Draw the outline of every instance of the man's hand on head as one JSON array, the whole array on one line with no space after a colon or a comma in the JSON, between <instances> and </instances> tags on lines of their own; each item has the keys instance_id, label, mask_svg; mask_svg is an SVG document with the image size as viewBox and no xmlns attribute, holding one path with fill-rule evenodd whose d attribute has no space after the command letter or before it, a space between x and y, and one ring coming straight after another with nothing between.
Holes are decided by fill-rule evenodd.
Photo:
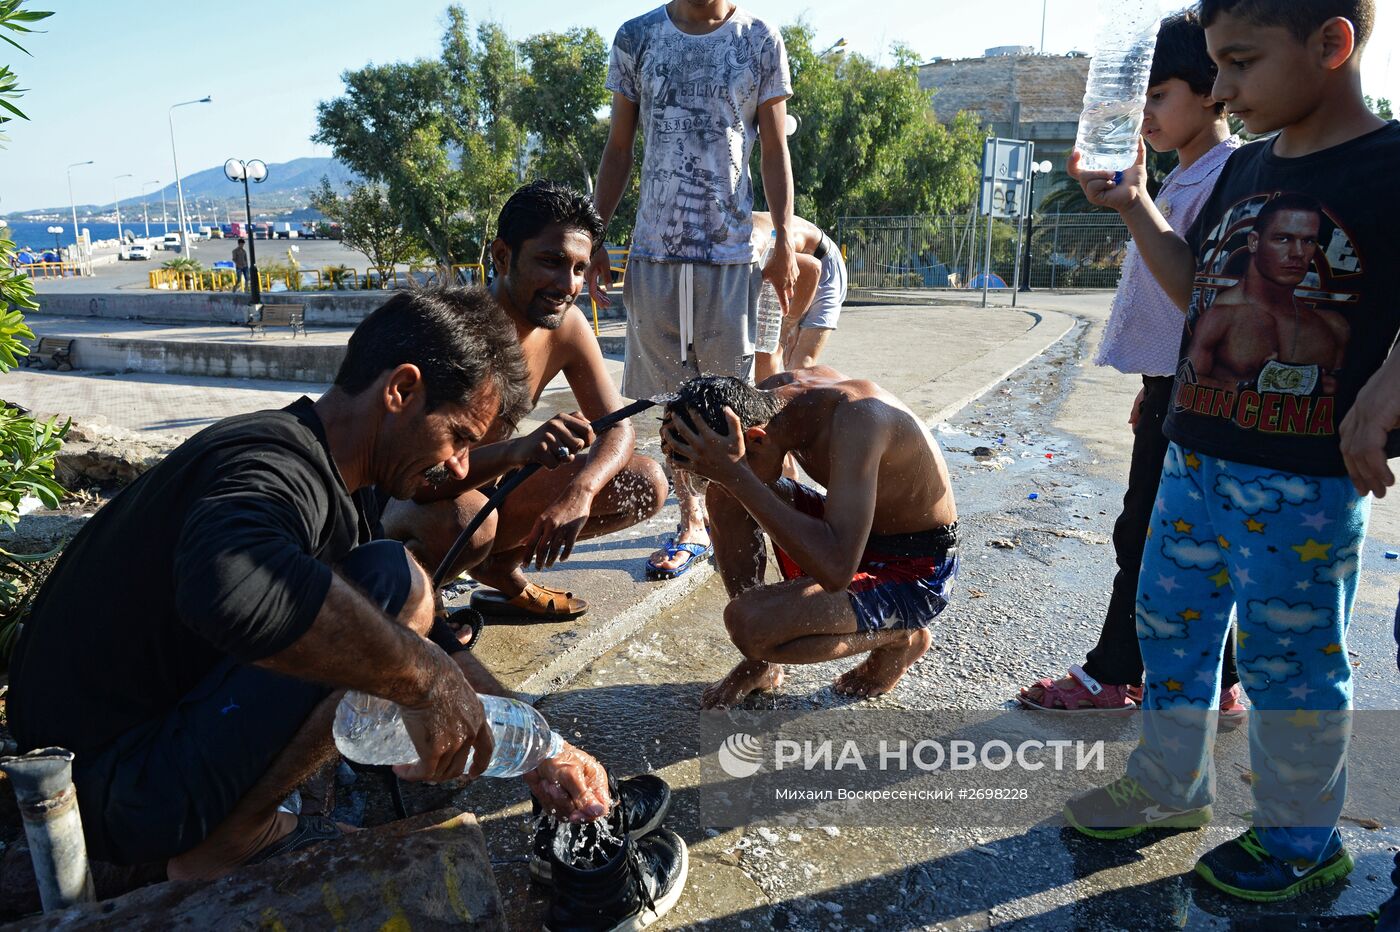
<instances>
[{"instance_id":1,"label":"man's hand on head","mask_svg":"<svg viewBox=\"0 0 1400 932\"><path fill-rule=\"evenodd\" d=\"M566 742L562 753L542 762L537 769L525 775L524 779L544 809L562 820L576 822L593 821L606 815L612 804L608 787L608 777L604 768L595 758Z\"/></svg>"},{"instance_id":2,"label":"man's hand on head","mask_svg":"<svg viewBox=\"0 0 1400 932\"><path fill-rule=\"evenodd\" d=\"M731 481L745 466L746 445L741 420L727 405L724 410L728 433L723 435L711 429L698 412L688 408L690 420L697 426L693 429L685 423L685 419L668 412L662 424L662 448L675 466L721 484Z\"/></svg>"}]
</instances>

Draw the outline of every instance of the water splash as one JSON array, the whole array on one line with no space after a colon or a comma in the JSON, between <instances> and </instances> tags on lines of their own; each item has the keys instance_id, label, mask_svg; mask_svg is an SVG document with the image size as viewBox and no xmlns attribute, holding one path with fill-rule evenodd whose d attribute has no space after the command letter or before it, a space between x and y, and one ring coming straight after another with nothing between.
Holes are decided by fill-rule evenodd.
<instances>
[{"instance_id":1,"label":"water splash","mask_svg":"<svg viewBox=\"0 0 1400 932\"><path fill-rule=\"evenodd\" d=\"M553 816L541 815L541 825L553 825L553 853L560 862L578 869L595 869L603 866L616 857L624 845L624 839L613 832L610 818L606 817L590 822L576 824L562 822Z\"/></svg>"},{"instance_id":2,"label":"water splash","mask_svg":"<svg viewBox=\"0 0 1400 932\"><path fill-rule=\"evenodd\" d=\"M674 402L678 400L680 396L675 392L664 392L652 396L647 399L651 404L663 406Z\"/></svg>"}]
</instances>

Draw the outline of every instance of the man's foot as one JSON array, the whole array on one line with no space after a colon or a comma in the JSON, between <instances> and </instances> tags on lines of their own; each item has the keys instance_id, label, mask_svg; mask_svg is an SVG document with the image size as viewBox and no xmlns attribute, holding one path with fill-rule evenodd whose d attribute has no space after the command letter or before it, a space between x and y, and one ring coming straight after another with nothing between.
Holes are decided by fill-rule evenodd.
<instances>
[{"instance_id":1,"label":"man's foot","mask_svg":"<svg viewBox=\"0 0 1400 932\"><path fill-rule=\"evenodd\" d=\"M1210 822L1212 815L1210 806L1185 810L1175 809L1158 804L1134 778L1125 776L1110 784L1070 800L1063 809L1063 814L1071 826L1086 836L1103 840L1114 840L1132 837L1150 829L1197 829Z\"/></svg>"},{"instance_id":2,"label":"man's foot","mask_svg":"<svg viewBox=\"0 0 1400 932\"><path fill-rule=\"evenodd\" d=\"M690 564L711 553L711 538L706 528L702 526L694 529L680 529L673 541L669 542L668 546L652 553L647 562L647 573L650 578L674 578L686 570ZM683 545L694 545L693 549Z\"/></svg>"},{"instance_id":3,"label":"man's foot","mask_svg":"<svg viewBox=\"0 0 1400 932\"><path fill-rule=\"evenodd\" d=\"M702 695L701 709L722 709L737 705L753 692L774 689L782 685L784 675L781 665L747 660L737 665L725 678L706 688Z\"/></svg>"},{"instance_id":4,"label":"man's foot","mask_svg":"<svg viewBox=\"0 0 1400 932\"><path fill-rule=\"evenodd\" d=\"M1212 886L1235 897L1257 902L1272 902L1291 898L1305 892L1325 887L1347 876L1353 868L1353 859L1344 846L1326 860L1305 868L1272 855L1264 847L1252 827L1238 837L1207 852L1196 864L1194 871Z\"/></svg>"},{"instance_id":5,"label":"man's foot","mask_svg":"<svg viewBox=\"0 0 1400 932\"><path fill-rule=\"evenodd\" d=\"M840 695L864 698L878 696L890 691L913 664L927 652L931 644L931 635L925 628L908 632L908 639L873 650L864 662L837 678L833 684L833 691Z\"/></svg>"}]
</instances>

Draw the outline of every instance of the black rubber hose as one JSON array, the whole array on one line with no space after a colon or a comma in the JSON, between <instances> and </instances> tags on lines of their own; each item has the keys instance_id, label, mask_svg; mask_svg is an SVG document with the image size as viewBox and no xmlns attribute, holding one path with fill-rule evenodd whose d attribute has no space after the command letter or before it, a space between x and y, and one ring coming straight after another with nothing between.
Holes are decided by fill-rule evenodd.
<instances>
[{"instance_id":1,"label":"black rubber hose","mask_svg":"<svg viewBox=\"0 0 1400 932\"><path fill-rule=\"evenodd\" d=\"M498 486L481 509L458 537L434 573L433 584L435 588L440 588L446 583L450 568L475 532L489 515L501 505L509 494L528 478L541 468L540 463L530 463L509 474ZM630 417L656 405L655 401L645 399L637 401L595 421L590 425L595 437Z\"/></svg>"}]
</instances>

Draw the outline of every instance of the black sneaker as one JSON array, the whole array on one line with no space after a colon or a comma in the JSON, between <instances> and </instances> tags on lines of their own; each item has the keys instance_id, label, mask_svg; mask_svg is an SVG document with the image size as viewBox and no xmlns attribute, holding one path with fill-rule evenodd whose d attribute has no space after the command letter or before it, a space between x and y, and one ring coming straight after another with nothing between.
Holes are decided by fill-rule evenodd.
<instances>
[{"instance_id":1,"label":"black sneaker","mask_svg":"<svg viewBox=\"0 0 1400 932\"><path fill-rule=\"evenodd\" d=\"M620 837L624 834L633 839L640 839L659 828L668 810L672 794L667 783L656 775L644 774L619 782L609 775L609 793L617 803L606 819L614 836ZM552 874L552 864L549 853L560 824L550 815L543 813L538 800L532 799L532 814L536 819L530 856L530 874L538 881L549 884Z\"/></svg>"},{"instance_id":2,"label":"black sneaker","mask_svg":"<svg viewBox=\"0 0 1400 932\"><path fill-rule=\"evenodd\" d=\"M684 841L672 831L661 829L641 839L604 837L605 819L598 822L566 826L555 834L550 850L554 891L544 926L545 932L616 932L646 928L668 912L680 899L688 872L688 853Z\"/></svg>"},{"instance_id":3,"label":"black sneaker","mask_svg":"<svg viewBox=\"0 0 1400 932\"><path fill-rule=\"evenodd\" d=\"M1326 860L1305 868L1274 856L1267 851L1252 828L1235 839L1216 847L1200 858L1194 871L1213 887L1238 898L1258 902L1280 901L1329 885L1347 876L1353 868L1353 859L1344 846Z\"/></svg>"},{"instance_id":4,"label":"black sneaker","mask_svg":"<svg viewBox=\"0 0 1400 932\"><path fill-rule=\"evenodd\" d=\"M1187 810L1180 810L1160 805L1151 797L1136 779L1125 776L1106 786L1070 800L1063 809L1063 814L1071 826L1086 836L1106 840L1125 839L1151 829L1197 829L1209 823L1212 817L1211 806Z\"/></svg>"}]
</instances>

